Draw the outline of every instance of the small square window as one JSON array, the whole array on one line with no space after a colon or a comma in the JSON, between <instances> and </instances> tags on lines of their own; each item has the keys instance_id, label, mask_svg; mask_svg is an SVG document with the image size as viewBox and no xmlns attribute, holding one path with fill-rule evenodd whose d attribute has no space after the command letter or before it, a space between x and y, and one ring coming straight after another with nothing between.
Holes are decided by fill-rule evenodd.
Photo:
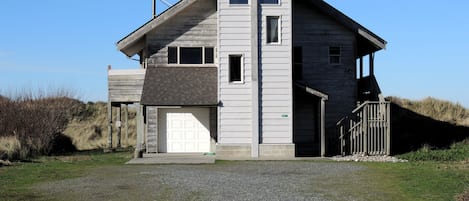
<instances>
[{"instance_id":1,"label":"small square window","mask_svg":"<svg viewBox=\"0 0 469 201\"><path fill-rule=\"evenodd\" d=\"M330 64L340 64L341 62L341 47L337 46L330 46L329 49L329 58L330 56L329 60Z\"/></svg>"},{"instance_id":2,"label":"small square window","mask_svg":"<svg viewBox=\"0 0 469 201\"><path fill-rule=\"evenodd\" d=\"M177 54L177 47L168 47L168 64L176 64L178 63L177 58L178 57Z\"/></svg>"},{"instance_id":3,"label":"small square window","mask_svg":"<svg viewBox=\"0 0 469 201\"><path fill-rule=\"evenodd\" d=\"M230 0L229 3L232 4L248 4L248 0Z\"/></svg>"},{"instance_id":4,"label":"small square window","mask_svg":"<svg viewBox=\"0 0 469 201\"><path fill-rule=\"evenodd\" d=\"M230 55L229 58L229 82L242 82L242 56L240 55Z\"/></svg>"},{"instance_id":5,"label":"small square window","mask_svg":"<svg viewBox=\"0 0 469 201\"><path fill-rule=\"evenodd\" d=\"M279 43L280 39L279 41L280 20L280 17L278 16L269 16L266 18L267 28L267 43Z\"/></svg>"},{"instance_id":6,"label":"small square window","mask_svg":"<svg viewBox=\"0 0 469 201\"><path fill-rule=\"evenodd\" d=\"M279 0L260 0L260 3L263 4L279 4Z\"/></svg>"}]
</instances>

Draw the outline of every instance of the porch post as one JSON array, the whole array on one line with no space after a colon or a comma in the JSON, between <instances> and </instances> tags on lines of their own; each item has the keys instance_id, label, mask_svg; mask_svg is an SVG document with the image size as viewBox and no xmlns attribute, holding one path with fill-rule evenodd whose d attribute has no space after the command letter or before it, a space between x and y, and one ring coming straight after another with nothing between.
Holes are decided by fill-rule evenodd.
<instances>
[{"instance_id":1,"label":"porch post","mask_svg":"<svg viewBox=\"0 0 469 201\"><path fill-rule=\"evenodd\" d=\"M125 143L127 147L129 146L128 137L128 104L125 104L124 106L124 110L125 126Z\"/></svg>"},{"instance_id":2,"label":"porch post","mask_svg":"<svg viewBox=\"0 0 469 201\"><path fill-rule=\"evenodd\" d=\"M121 148L121 126L122 122L121 115L121 110L122 104L119 104L119 107L117 107L117 118L116 122L117 132L117 143L116 148Z\"/></svg>"},{"instance_id":3,"label":"porch post","mask_svg":"<svg viewBox=\"0 0 469 201\"><path fill-rule=\"evenodd\" d=\"M325 148L326 144L325 135L325 99L323 98L321 98L321 116L321 120L320 124L321 124L320 128L321 142L321 156L324 157L325 155L326 150Z\"/></svg>"},{"instance_id":4,"label":"porch post","mask_svg":"<svg viewBox=\"0 0 469 201\"><path fill-rule=\"evenodd\" d=\"M370 76L373 75L374 77L374 53L370 53L369 56L369 70L370 72L369 71Z\"/></svg>"},{"instance_id":5,"label":"porch post","mask_svg":"<svg viewBox=\"0 0 469 201\"><path fill-rule=\"evenodd\" d=\"M360 57L359 61L360 75L360 79L363 78L363 74L364 76L363 71L363 57Z\"/></svg>"},{"instance_id":6,"label":"porch post","mask_svg":"<svg viewBox=\"0 0 469 201\"><path fill-rule=\"evenodd\" d=\"M113 124L112 117L112 104L110 100L108 102L108 149L112 150L112 122Z\"/></svg>"}]
</instances>

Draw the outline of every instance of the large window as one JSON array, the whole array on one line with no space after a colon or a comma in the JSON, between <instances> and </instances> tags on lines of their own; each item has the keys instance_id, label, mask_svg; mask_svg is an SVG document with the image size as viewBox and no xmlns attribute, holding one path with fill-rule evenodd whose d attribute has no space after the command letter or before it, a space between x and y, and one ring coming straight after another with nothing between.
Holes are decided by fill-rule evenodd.
<instances>
[{"instance_id":1,"label":"large window","mask_svg":"<svg viewBox=\"0 0 469 201\"><path fill-rule=\"evenodd\" d=\"M260 3L263 4L279 4L279 0L260 0Z\"/></svg>"},{"instance_id":2,"label":"large window","mask_svg":"<svg viewBox=\"0 0 469 201\"><path fill-rule=\"evenodd\" d=\"M168 64L213 64L214 62L214 48L212 47L168 47Z\"/></svg>"},{"instance_id":3,"label":"large window","mask_svg":"<svg viewBox=\"0 0 469 201\"><path fill-rule=\"evenodd\" d=\"M267 32L266 30L267 36L267 43L279 43L280 39L279 37L280 29L280 17L278 16L267 16L266 20L267 26Z\"/></svg>"},{"instance_id":4,"label":"large window","mask_svg":"<svg viewBox=\"0 0 469 201\"><path fill-rule=\"evenodd\" d=\"M330 64L340 64L341 62L341 47L339 46L330 46L329 49L329 60Z\"/></svg>"},{"instance_id":5,"label":"large window","mask_svg":"<svg viewBox=\"0 0 469 201\"><path fill-rule=\"evenodd\" d=\"M229 0L229 3L232 4L248 4L248 0Z\"/></svg>"},{"instance_id":6,"label":"large window","mask_svg":"<svg viewBox=\"0 0 469 201\"><path fill-rule=\"evenodd\" d=\"M243 68L242 55L229 55L229 82L236 83L242 83L243 81Z\"/></svg>"}]
</instances>

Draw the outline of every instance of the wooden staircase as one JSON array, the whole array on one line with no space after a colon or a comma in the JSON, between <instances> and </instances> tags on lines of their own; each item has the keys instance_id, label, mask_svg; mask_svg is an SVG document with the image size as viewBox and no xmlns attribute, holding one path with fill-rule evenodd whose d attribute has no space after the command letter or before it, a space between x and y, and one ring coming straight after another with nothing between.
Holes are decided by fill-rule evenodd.
<instances>
[{"instance_id":1,"label":"wooden staircase","mask_svg":"<svg viewBox=\"0 0 469 201\"><path fill-rule=\"evenodd\" d=\"M366 101L353 110L350 116L345 117L337 123L340 135L340 140L341 154L344 155L390 155L390 102L386 101Z\"/></svg>"}]
</instances>

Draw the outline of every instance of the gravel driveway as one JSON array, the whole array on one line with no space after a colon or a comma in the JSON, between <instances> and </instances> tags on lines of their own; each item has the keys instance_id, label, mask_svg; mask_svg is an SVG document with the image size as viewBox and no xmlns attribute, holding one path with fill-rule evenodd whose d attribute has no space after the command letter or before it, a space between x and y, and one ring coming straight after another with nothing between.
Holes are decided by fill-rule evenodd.
<instances>
[{"instance_id":1,"label":"gravel driveway","mask_svg":"<svg viewBox=\"0 0 469 201\"><path fill-rule=\"evenodd\" d=\"M334 189L334 184L349 176L366 168L352 163L299 161L237 161L235 162L224 162L208 165L131 165L113 166L94 170L79 178L70 179L37 185L33 188L42 195L45 200L138 200L279 200L337 200L337 193L331 192L341 189ZM354 198L341 196L339 200L355 200ZM355 180L352 178L347 182Z\"/></svg>"}]
</instances>

